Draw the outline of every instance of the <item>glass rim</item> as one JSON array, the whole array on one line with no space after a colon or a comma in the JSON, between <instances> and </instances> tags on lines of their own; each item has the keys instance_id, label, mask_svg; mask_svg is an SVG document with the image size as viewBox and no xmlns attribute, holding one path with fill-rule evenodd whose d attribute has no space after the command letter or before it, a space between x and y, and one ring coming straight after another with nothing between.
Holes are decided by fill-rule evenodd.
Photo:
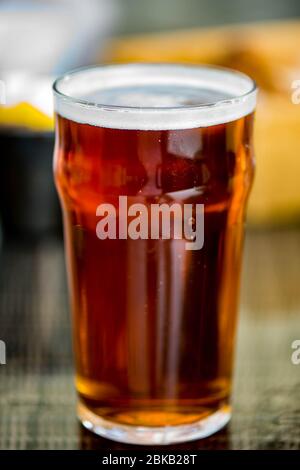
<instances>
[{"instance_id":1,"label":"glass rim","mask_svg":"<svg viewBox=\"0 0 300 470\"><path fill-rule=\"evenodd\" d=\"M254 112L256 105L257 86L254 80L243 73L222 67L206 65L169 63L135 63L98 65L74 70L56 79L53 85L54 97L54 108L57 115L78 123L113 129L140 130L176 130L206 127L233 122ZM152 105L150 93L150 106L140 89L151 86L178 87L194 90L216 93L216 99L212 102L196 103L196 104L176 102L176 93L174 94L175 104L171 101L161 107L159 101ZM114 88L121 98L121 102L116 104L100 103L99 99L93 98L93 93L107 90L113 94ZM126 89L137 89L137 100L138 106L128 106L130 95L126 98ZM124 90L125 103L122 102L122 89ZM158 91L157 100L161 99ZM173 96L171 91L169 98Z\"/></svg>"},{"instance_id":2,"label":"glass rim","mask_svg":"<svg viewBox=\"0 0 300 470\"><path fill-rule=\"evenodd\" d=\"M109 63L97 65L87 66L76 68L57 77L54 82L52 88L55 95L73 104L77 104L88 108L99 109L125 110L129 112L136 110L142 110L150 112L165 111L172 111L203 109L224 105L234 104L247 98L256 93L258 88L255 80L246 74L237 70L221 66L210 64L194 64L170 62L131 62L129 63ZM249 90L244 93L235 96L206 103L194 105L190 104L182 106L131 106L125 105L103 104L72 96L59 90L59 85L64 82L65 83L77 75L90 71L101 71L109 68L114 69L126 69L135 67L140 68L159 69L160 67L171 68L178 70L192 71L212 71L225 73L249 82Z\"/></svg>"}]
</instances>

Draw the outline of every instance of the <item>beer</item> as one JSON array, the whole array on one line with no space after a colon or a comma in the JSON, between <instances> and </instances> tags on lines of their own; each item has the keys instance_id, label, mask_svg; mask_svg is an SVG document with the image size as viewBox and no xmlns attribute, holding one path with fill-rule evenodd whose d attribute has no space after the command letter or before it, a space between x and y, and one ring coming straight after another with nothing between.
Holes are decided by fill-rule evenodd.
<instances>
[{"instance_id":1,"label":"beer","mask_svg":"<svg viewBox=\"0 0 300 470\"><path fill-rule=\"evenodd\" d=\"M225 425L230 416L230 400L238 295L246 204L253 178L252 128L255 97L252 81L245 76L228 71L207 68L150 65L114 66L80 71L56 83L57 135L55 157L55 179L63 209L76 364L76 385L79 397L78 413L83 424L101 435L126 442L143 443L166 443L205 437ZM203 247L186 249L187 239L171 235L151 238L151 207L175 204L203 207ZM129 238L127 230L120 236L120 223L133 221L129 212L121 213L119 202L125 195L127 208L137 203L148 211L146 236ZM116 225L113 229L113 237L97 234L97 225L113 207ZM240 103L233 102L244 85L246 95ZM100 217L96 210L102 204L104 208ZM173 222L180 215L173 213ZM68 96L68 86L73 96Z\"/></svg>"}]
</instances>

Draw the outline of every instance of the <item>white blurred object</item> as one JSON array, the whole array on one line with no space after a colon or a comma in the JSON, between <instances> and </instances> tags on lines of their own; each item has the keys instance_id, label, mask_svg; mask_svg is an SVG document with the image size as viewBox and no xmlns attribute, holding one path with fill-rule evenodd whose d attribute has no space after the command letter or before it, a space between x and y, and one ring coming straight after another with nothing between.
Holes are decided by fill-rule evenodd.
<instances>
[{"instance_id":1,"label":"white blurred object","mask_svg":"<svg viewBox=\"0 0 300 470\"><path fill-rule=\"evenodd\" d=\"M22 102L30 103L31 105L46 115L51 117L53 114L53 108L52 85L54 79L53 77L37 74L33 74L22 71L15 71L0 73L1 82L5 84L5 94L4 105L10 107Z\"/></svg>"},{"instance_id":2,"label":"white blurred object","mask_svg":"<svg viewBox=\"0 0 300 470\"><path fill-rule=\"evenodd\" d=\"M38 73L56 75L69 69L88 64L94 62L96 53L98 57L106 38L111 34L118 15L118 6L115 0L3 0L0 4L0 62L1 72L18 69Z\"/></svg>"}]
</instances>

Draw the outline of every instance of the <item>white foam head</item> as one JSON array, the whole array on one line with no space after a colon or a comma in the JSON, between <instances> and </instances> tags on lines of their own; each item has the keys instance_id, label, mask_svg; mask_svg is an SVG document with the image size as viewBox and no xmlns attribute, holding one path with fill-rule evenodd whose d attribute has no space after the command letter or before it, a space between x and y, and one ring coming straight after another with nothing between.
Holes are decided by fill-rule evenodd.
<instances>
[{"instance_id":1,"label":"white foam head","mask_svg":"<svg viewBox=\"0 0 300 470\"><path fill-rule=\"evenodd\" d=\"M206 66L193 66L161 64L128 64L87 68L72 72L56 80L54 84L54 93L55 109L58 114L76 122L102 127L122 129L151 130L185 129L211 126L236 120L252 112L256 104L256 84L246 75L226 69Z\"/></svg>"}]
</instances>

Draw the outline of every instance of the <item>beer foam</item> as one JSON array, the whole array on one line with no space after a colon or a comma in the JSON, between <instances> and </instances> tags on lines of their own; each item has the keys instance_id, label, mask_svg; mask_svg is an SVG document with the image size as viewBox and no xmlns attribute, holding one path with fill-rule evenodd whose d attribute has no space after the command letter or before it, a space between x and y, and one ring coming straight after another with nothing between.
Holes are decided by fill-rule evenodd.
<instances>
[{"instance_id":1,"label":"beer foam","mask_svg":"<svg viewBox=\"0 0 300 470\"><path fill-rule=\"evenodd\" d=\"M108 128L140 130L176 130L211 126L236 120L252 112L256 104L256 91L254 82L246 75L226 69L210 67L152 64L130 64L126 65L114 65L82 69L66 75L56 81L54 86L55 109L58 114L75 122Z\"/></svg>"}]
</instances>

